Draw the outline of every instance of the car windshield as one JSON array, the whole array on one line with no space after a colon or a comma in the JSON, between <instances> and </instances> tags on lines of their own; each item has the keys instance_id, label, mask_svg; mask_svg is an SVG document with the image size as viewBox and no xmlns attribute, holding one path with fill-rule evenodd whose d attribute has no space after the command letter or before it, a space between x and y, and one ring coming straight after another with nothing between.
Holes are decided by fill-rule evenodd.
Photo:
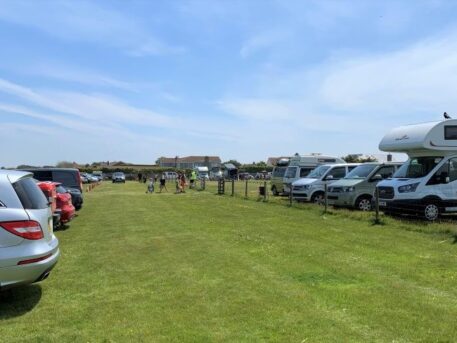
<instances>
[{"instance_id":1,"label":"car windshield","mask_svg":"<svg viewBox=\"0 0 457 343\"><path fill-rule=\"evenodd\" d=\"M327 166L323 165L316 168L307 175L307 178L318 178L322 177L325 173L330 167L331 166Z\"/></svg>"},{"instance_id":2,"label":"car windshield","mask_svg":"<svg viewBox=\"0 0 457 343\"><path fill-rule=\"evenodd\" d=\"M368 164L364 165L361 165L357 167L350 172L349 172L345 178L346 179L364 179L368 177L369 175L377 166L376 164Z\"/></svg>"},{"instance_id":3,"label":"car windshield","mask_svg":"<svg viewBox=\"0 0 457 343\"><path fill-rule=\"evenodd\" d=\"M441 155L440 157L434 156L424 156L422 157L418 157L412 158L402 165L394 175L393 177L398 178L419 178L423 177L427 175L440 163L443 158Z\"/></svg>"},{"instance_id":4,"label":"car windshield","mask_svg":"<svg viewBox=\"0 0 457 343\"><path fill-rule=\"evenodd\" d=\"M295 178L296 176L297 167L287 167L287 169L284 176L286 178Z\"/></svg>"}]
</instances>

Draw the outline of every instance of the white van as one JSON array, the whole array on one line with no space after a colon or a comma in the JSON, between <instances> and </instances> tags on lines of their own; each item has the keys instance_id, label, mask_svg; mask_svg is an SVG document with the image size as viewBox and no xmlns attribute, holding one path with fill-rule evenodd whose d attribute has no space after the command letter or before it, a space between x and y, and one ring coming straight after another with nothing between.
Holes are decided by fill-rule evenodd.
<instances>
[{"instance_id":1,"label":"white van","mask_svg":"<svg viewBox=\"0 0 457 343\"><path fill-rule=\"evenodd\" d=\"M346 162L343 159L335 157L330 156L326 156L318 154L313 155L295 156L291 158L288 166L285 172L283 179L283 185L284 183L283 192L285 194L290 194L291 185L294 181L305 177L313 170L318 166L323 164L344 163Z\"/></svg>"},{"instance_id":2,"label":"white van","mask_svg":"<svg viewBox=\"0 0 457 343\"><path fill-rule=\"evenodd\" d=\"M195 170L197 174L197 178L200 180L209 180L209 172L208 167L204 166L199 166L201 167L195 167L194 170Z\"/></svg>"},{"instance_id":3,"label":"white van","mask_svg":"<svg viewBox=\"0 0 457 343\"><path fill-rule=\"evenodd\" d=\"M321 165L310 172L306 178L302 178L293 182L292 185L292 196L295 200L304 201L309 201L317 203L323 203L325 192L325 185L334 182L343 178L352 170L360 165L360 163L344 163L342 164L327 164Z\"/></svg>"},{"instance_id":4,"label":"white van","mask_svg":"<svg viewBox=\"0 0 457 343\"><path fill-rule=\"evenodd\" d=\"M420 214L430 221L436 220L440 214L457 212L457 120L444 120L446 121L424 123L399 127L394 129L383 138L379 145L380 150L388 152L403 152L408 154L409 158L394 175L392 179L381 181L377 186L379 194L379 206L386 213Z\"/></svg>"}]
</instances>

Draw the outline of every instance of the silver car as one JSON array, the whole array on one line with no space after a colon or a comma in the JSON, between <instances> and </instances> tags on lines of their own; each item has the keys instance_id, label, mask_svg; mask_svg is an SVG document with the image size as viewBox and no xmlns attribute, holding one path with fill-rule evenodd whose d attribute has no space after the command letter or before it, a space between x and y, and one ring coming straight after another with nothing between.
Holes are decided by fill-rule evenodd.
<instances>
[{"instance_id":1,"label":"silver car","mask_svg":"<svg viewBox=\"0 0 457 343\"><path fill-rule=\"evenodd\" d=\"M52 213L46 198L33 179L31 173L27 172L7 170L0 170L0 290L17 286L41 281L47 278L51 270L57 262L60 254L58 240L53 233Z\"/></svg>"}]
</instances>

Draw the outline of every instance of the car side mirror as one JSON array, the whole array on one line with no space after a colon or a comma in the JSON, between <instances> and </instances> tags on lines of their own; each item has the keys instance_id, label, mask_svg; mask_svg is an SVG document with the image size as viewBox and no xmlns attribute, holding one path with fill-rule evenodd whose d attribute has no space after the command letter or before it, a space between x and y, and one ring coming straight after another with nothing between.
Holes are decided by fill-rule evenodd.
<instances>
[{"instance_id":1,"label":"car side mirror","mask_svg":"<svg viewBox=\"0 0 457 343\"><path fill-rule=\"evenodd\" d=\"M326 176L325 180L333 180L334 179L333 175L329 174L331 175Z\"/></svg>"},{"instance_id":2,"label":"car side mirror","mask_svg":"<svg viewBox=\"0 0 457 343\"><path fill-rule=\"evenodd\" d=\"M381 181L383 179L381 175L379 174L375 174L371 179L371 181Z\"/></svg>"}]
</instances>

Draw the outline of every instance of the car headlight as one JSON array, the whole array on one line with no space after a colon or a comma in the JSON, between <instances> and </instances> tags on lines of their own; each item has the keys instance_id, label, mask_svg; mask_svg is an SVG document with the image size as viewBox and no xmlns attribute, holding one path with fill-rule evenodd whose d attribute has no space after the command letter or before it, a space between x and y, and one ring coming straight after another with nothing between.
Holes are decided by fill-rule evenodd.
<instances>
[{"instance_id":1,"label":"car headlight","mask_svg":"<svg viewBox=\"0 0 457 343\"><path fill-rule=\"evenodd\" d=\"M401 193L415 192L419 184L419 181L418 183L410 184L398 187L398 192Z\"/></svg>"},{"instance_id":2,"label":"car headlight","mask_svg":"<svg viewBox=\"0 0 457 343\"><path fill-rule=\"evenodd\" d=\"M353 192L355 191L355 187L351 186L352 187L344 187L343 190L345 192Z\"/></svg>"}]
</instances>

